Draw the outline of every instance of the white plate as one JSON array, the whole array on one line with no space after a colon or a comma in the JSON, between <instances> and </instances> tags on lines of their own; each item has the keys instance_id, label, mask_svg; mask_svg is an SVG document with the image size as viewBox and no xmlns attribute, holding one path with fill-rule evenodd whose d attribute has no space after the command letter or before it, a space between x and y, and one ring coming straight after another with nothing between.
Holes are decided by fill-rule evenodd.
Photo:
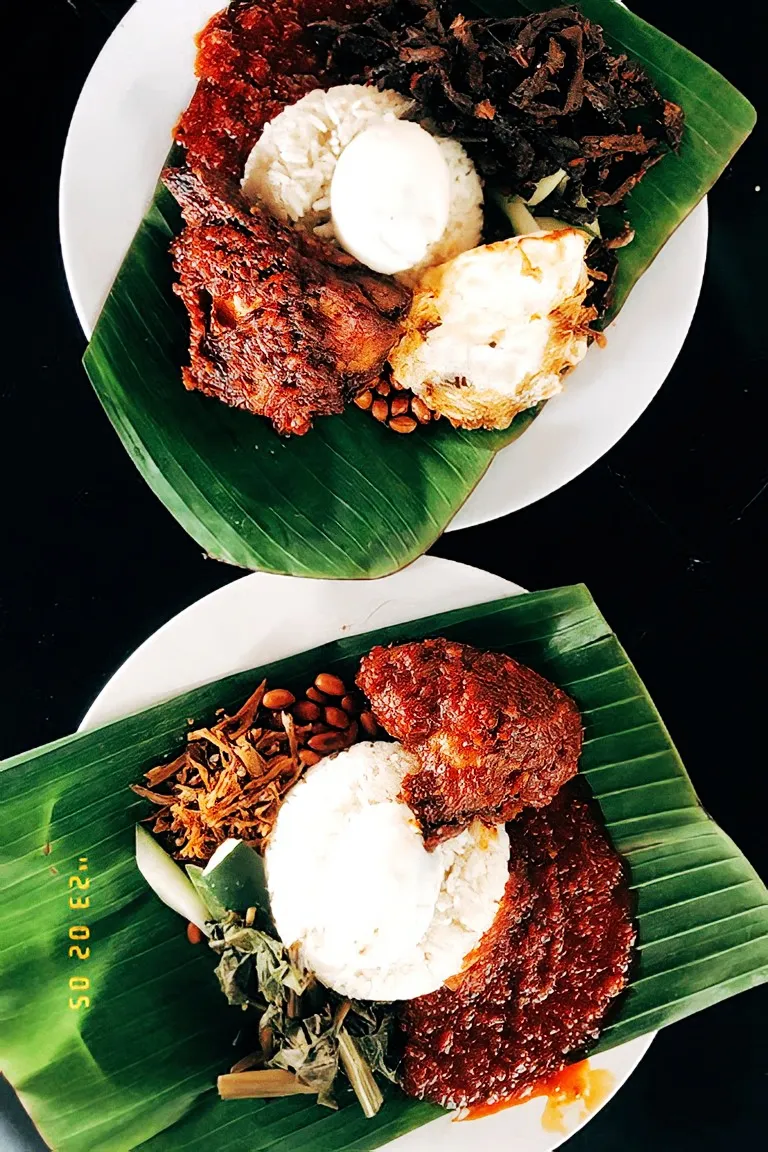
<instances>
[{"instance_id":1,"label":"white plate","mask_svg":"<svg viewBox=\"0 0 768 1152\"><path fill-rule=\"evenodd\" d=\"M171 130L194 91L194 36L223 0L137 0L103 49L86 82L73 117L63 159L60 193L61 244L69 287L83 330L89 336L128 246L147 207L171 141ZM609 329L606 349L593 348L570 380L564 394L549 404L519 440L498 454L484 478L449 527L462 528L510 513L546 496L581 473L610 449L640 416L662 384L682 347L699 296L706 254L707 208L704 201L672 238L635 289L617 321Z\"/></svg>"},{"instance_id":2,"label":"white plate","mask_svg":"<svg viewBox=\"0 0 768 1152\"><path fill-rule=\"evenodd\" d=\"M336 638L521 592L521 587L481 570L426 556L404 570L386 578L368 581L318 581L256 573L231 583L182 612L141 645L110 680L88 712L81 727L94 727L226 674L255 667ZM516 1152L550 1152L590 1118L577 1105L567 1113L565 1133L545 1132L540 1120L546 1102L541 1098L478 1121L455 1123L447 1116L392 1143L403 1152L426 1152L439 1146L442 1152L476 1152L480 1148L514 1148ZM654 1037L648 1035L591 1059L592 1066L610 1071L616 1091L636 1067Z\"/></svg>"}]
</instances>

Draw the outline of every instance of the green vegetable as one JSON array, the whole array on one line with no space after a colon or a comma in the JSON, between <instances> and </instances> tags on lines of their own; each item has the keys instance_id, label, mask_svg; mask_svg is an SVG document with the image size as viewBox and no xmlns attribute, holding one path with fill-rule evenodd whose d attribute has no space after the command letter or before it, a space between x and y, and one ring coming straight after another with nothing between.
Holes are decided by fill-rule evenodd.
<instances>
[{"instance_id":1,"label":"green vegetable","mask_svg":"<svg viewBox=\"0 0 768 1152\"><path fill-rule=\"evenodd\" d=\"M230 913L213 928L210 945L221 958L216 970L222 990L231 1004L241 1006L250 1004L281 1005L288 992L301 996L313 983L312 976L292 959L288 950L280 941L258 929L246 926L235 914Z\"/></svg>"},{"instance_id":2,"label":"green vegetable","mask_svg":"<svg viewBox=\"0 0 768 1152\"><path fill-rule=\"evenodd\" d=\"M529 210L529 202L524 202L520 196L509 196L495 190L492 194L494 200L507 217L511 225L515 236L520 236L539 231L557 231L572 227L576 227L592 236L600 237L601 233L599 220L595 219L589 225L577 226L555 217L534 216Z\"/></svg>"},{"instance_id":3,"label":"green vegetable","mask_svg":"<svg viewBox=\"0 0 768 1152\"><path fill-rule=\"evenodd\" d=\"M377 1069L393 1080L394 1072L386 1063L386 1049L391 1036L392 1009L367 1006L361 1010L320 985L283 944L270 935L244 924L238 916L230 913L211 929L210 947L221 957L216 970L222 990L231 1005L256 1010L259 1019L254 1032L260 1045L263 1066L291 1071L299 1082L316 1091L319 1103L335 1109L338 1105L333 1089L341 1064L366 1116L374 1116L384 1101L364 1052L369 1051ZM359 1034L360 1040L354 1041L345 1023ZM262 1087L257 1080L255 1089L262 1095ZM363 1039L371 1041L363 1050Z\"/></svg>"},{"instance_id":4,"label":"green vegetable","mask_svg":"<svg viewBox=\"0 0 768 1152\"><path fill-rule=\"evenodd\" d=\"M226 1074L219 1077L217 1083L221 1098L229 1100L256 1099L265 1099L313 1093L313 1088L303 1083L290 1073L277 1069L263 1069L256 1071L249 1071L233 1074Z\"/></svg>"},{"instance_id":5,"label":"green vegetable","mask_svg":"<svg viewBox=\"0 0 768 1152\"><path fill-rule=\"evenodd\" d=\"M156 840L140 825L135 826L135 858L139 871L161 901L189 922L193 923L203 931L207 933L206 922L212 916L192 881L164 850Z\"/></svg>"},{"instance_id":6,"label":"green vegetable","mask_svg":"<svg viewBox=\"0 0 768 1152\"><path fill-rule=\"evenodd\" d=\"M199 876L199 885L208 903L212 901L221 909L243 913L251 907L258 909L263 924L267 927L271 923L269 913L269 900L264 863L260 855L244 841L229 838L217 850Z\"/></svg>"},{"instance_id":7,"label":"green vegetable","mask_svg":"<svg viewBox=\"0 0 768 1152\"><path fill-rule=\"evenodd\" d=\"M258 909L264 926L271 926L264 863L256 851L242 841L231 839L224 842L204 868L194 864L186 865L186 874L142 826L136 825L136 859L139 869L153 890L165 904L207 933L206 921L222 919L228 911L243 912L252 907Z\"/></svg>"},{"instance_id":8,"label":"green vegetable","mask_svg":"<svg viewBox=\"0 0 768 1152\"><path fill-rule=\"evenodd\" d=\"M562 219L554 217L548 217L536 216L536 224L538 229L546 231L553 231L562 230L572 226ZM588 233L592 236L601 236L600 222L596 219L588 225L580 226L580 230ZM579 227L574 224L573 227Z\"/></svg>"},{"instance_id":9,"label":"green vegetable","mask_svg":"<svg viewBox=\"0 0 768 1152\"><path fill-rule=\"evenodd\" d=\"M236 565L304 576L343 578L374 577L399 569L425 551L437 538L485 473L496 451L521 434L536 412L524 413L506 432L465 432L452 429L444 419L407 437L393 434L355 407L343 416L320 419L307 437L280 440L265 421L183 389L179 371L187 356L187 318L174 294L168 244L180 225L176 206L166 192L159 189L118 274L86 354L85 367L108 415L136 466L167 508L210 556ZM662 159L629 197L629 216L638 236L619 256L616 311L654 256L723 170L754 124L754 109L732 86L707 65L613 0L584 0L582 9L605 28L609 40L640 60L666 95L685 106L687 125L680 154ZM519 12L521 7L503 0L481 6L505 16ZM527 9L547 7L527 0Z\"/></svg>"},{"instance_id":10,"label":"green vegetable","mask_svg":"<svg viewBox=\"0 0 768 1152\"><path fill-rule=\"evenodd\" d=\"M207 920L218 920L223 918L227 911L226 907L218 902L213 893L203 885L202 878L204 869L200 865L192 864L185 864L185 871L195 890L208 911Z\"/></svg>"},{"instance_id":11,"label":"green vegetable","mask_svg":"<svg viewBox=\"0 0 768 1152\"><path fill-rule=\"evenodd\" d=\"M219 1152L266 1152L279 1136L290 1152L372 1149L441 1114L390 1089L378 1115L366 1120L351 1093L338 1096L339 1111L316 1108L308 1098L222 1102L213 1089L217 1076L231 1066L233 1031L249 1014L226 1010L207 948L190 946L178 917L149 892L134 859L134 825L147 811L128 786L185 742L188 716L211 721L218 706L233 711L263 676L283 685L310 683L320 668L351 680L360 655L377 645L436 635L509 651L560 685L574 697L586 723L582 769L595 794L614 842L627 860L637 904L640 948L630 988L599 1040L600 1050L652 1031L768 979L768 891L733 842L704 812L661 720L629 659L585 588L577 586L495 601L356 636L203 686L133 716L11 759L0 767L3 819L0 823L0 985L3 1001L0 1064L49 1144L60 1152L97 1152L139 1147L148 1152L215 1145ZM74 917L69 907L68 877L80 856L89 858L91 907ZM91 954L85 963L67 956L68 932L77 921L89 929ZM68 980L84 973L90 983L88 1009L70 1010ZM352 1035L355 1018L346 1016L345 1026Z\"/></svg>"},{"instance_id":12,"label":"green vegetable","mask_svg":"<svg viewBox=\"0 0 768 1152\"><path fill-rule=\"evenodd\" d=\"M508 196L503 194L495 193L494 198L507 217L516 236L526 235L539 230L539 224L528 208L525 201L519 196Z\"/></svg>"},{"instance_id":13,"label":"green vegetable","mask_svg":"<svg viewBox=\"0 0 768 1152\"><path fill-rule=\"evenodd\" d=\"M539 180L533 194L524 202L531 208L536 206L546 199L553 191L567 179L564 169L560 168L555 172Z\"/></svg>"},{"instance_id":14,"label":"green vegetable","mask_svg":"<svg viewBox=\"0 0 768 1152\"><path fill-rule=\"evenodd\" d=\"M366 1117L371 1118L376 1115L383 1103L383 1096L375 1081L374 1077L359 1048L343 1026L338 1034L339 1055L346 1073Z\"/></svg>"},{"instance_id":15,"label":"green vegetable","mask_svg":"<svg viewBox=\"0 0 768 1152\"><path fill-rule=\"evenodd\" d=\"M353 1004L354 1012L348 1025L355 1030L355 1043L372 1072L393 1083L397 1083L397 1073L392 1064L392 1053L396 1042L394 1034L395 1030L395 1022L393 1016L379 1011L372 1011L370 1006L356 1001ZM363 1030L355 1029L356 1018L369 1023L373 1029Z\"/></svg>"}]
</instances>

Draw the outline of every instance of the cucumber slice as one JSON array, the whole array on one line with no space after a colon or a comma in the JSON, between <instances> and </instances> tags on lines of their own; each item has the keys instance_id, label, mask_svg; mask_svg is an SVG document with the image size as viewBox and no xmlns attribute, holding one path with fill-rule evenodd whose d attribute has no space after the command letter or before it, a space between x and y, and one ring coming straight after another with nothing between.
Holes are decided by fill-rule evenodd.
<instances>
[{"instance_id":1,"label":"cucumber slice","mask_svg":"<svg viewBox=\"0 0 768 1152\"><path fill-rule=\"evenodd\" d=\"M204 869L200 865L186 864L185 870L198 895L208 910L209 919L220 921L225 915L227 910L225 906L219 903L208 889L202 879Z\"/></svg>"},{"instance_id":2,"label":"cucumber slice","mask_svg":"<svg viewBox=\"0 0 768 1152\"><path fill-rule=\"evenodd\" d=\"M256 907L264 917L269 915L269 899L264 862L255 850L243 841L235 838L230 838L220 845L205 867L195 878L195 883L208 906L243 913L250 907Z\"/></svg>"},{"instance_id":3,"label":"cucumber slice","mask_svg":"<svg viewBox=\"0 0 768 1152\"><path fill-rule=\"evenodd\" d=\"M534 207L546 199L560 184L567 175L564 169L560 168L555 172L539 180L533 194L525 203L530 207Z\"/></svg>"},{"instance_id":4,"label":"cucumber slice","mask_svg":"<svg viewBox=\"0 0 768 1152\"><path fill-rule=\"evenodd\" d=\"M521 197L517 196L510 197L499 193L496 197L497 202L508 218L512 226L515 235L524 235L541 230L539 225Z\"/></svg>"},{"instance_id":5,"label":"cucumber slice","mask_svg":"<svg viewBox=\"0 0 768 1152\"><path fill-rule=\"evenodd\" d=\"M555 217L536 217L537 224L540 230L548 232L562 230L572 227L567 222Z\"/></svg>"},{"instance_id":6,"label":"cucumber slice","mask_svg":"<svg viewBox=\"0 0 768 1152\"><path fill-rule=\"evenodd\" d=\"M150 887L163 903L207 934L206 923L211 917L208 909L183 869L175 863L154 838L142 826L136 825L136 860L138 868Z\"/></svg>"},{"instance_id":7,"label":"cucumber slice","mask_svg":"<svg viewBox=\"0 0 768 1152\"><path fill-rule=\"evenodd\" d=\"M572 227L588 234L592 237L601 237L599 221L596 219L587 225L571 225L561 219L553 217L536 217L537 223L540 230L549 231L554 231L561 230Z\"/></svg>"}]
</instances>

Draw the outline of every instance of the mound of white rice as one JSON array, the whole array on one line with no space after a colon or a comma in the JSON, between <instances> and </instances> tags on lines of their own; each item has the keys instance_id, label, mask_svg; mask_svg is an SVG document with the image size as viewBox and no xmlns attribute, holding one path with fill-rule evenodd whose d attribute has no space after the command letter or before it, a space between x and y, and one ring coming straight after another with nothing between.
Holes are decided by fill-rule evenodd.
<instances>
[{"instance_id":1,"label":"mound of white rice","mask_svg":"<svg viewBox=\"0 0 768 1152\"><path fill-rule=\"evenodd\" d=\"M418 762L397 743L365 742L319 762L288 795L279 813L265 858L273 917L280 937L287 944L299 944L303 960L326 985L351 998L390 1001L431 993L459 971L493 921L507 880L509 841L503 826L491 829L476 825L427 853L413 811L399 798L404 775L418 768Z\"/></svg>"},{"instance_id":2,"label":"mound of white rice","mask_svg":"<svg viewBox=\"0 0 768 1152\"><path fill-rule=\"evenodd\" d=\"M251 202L262 200L277 218L300 224L328 239L335 240L330 208L330 187L337 159L349 141L377 120L405 117L412 110L412 102L396 92L362 85L345 85L310 92L269 122L247 159L242 184L243 193ZM418 267L400 275L400 279L415 283L421 271L479 245L483 222L483 197L481 181L469 156L458 141L436 136L450 174L451 184L448 225L441 239L433 244Z\"/></svg>"}]
</instances>

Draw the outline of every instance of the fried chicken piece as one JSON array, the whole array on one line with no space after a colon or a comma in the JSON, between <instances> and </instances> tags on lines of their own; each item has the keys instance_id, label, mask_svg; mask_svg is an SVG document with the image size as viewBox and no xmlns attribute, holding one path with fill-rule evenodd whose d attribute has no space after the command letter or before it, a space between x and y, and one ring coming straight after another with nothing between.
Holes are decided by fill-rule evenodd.
<instances>
[{"instance_id":1,"label":"fried chicken piece","mask_svg":"<svg viewBox=\"0 0 768 1152\"><path fill-rule=\"evenodd\" d=\"M267 416L281 434L306 434L315 416L341 413L348 402L379 379L384 363L402 331L400 319L410 303L410 293L396 282L378 276L332 245L279 223L262 208L249 206L234 187L210 172L197 173L187 167L164 170L163 180L180 205L187 226L171 246L179 282L173 287L184 303L190 318L190 365L183 369L184 384L233 406Z\"/></svg>"},{"instance_id":2,"label":"fried chicken piece","mask_svg":"<svg viewBox=\"0 0 768 1152\"><path fill-rule=\"evenodd\" d=\"M548 804L563 784L576 774L582 742L582 727L578 710L568 696L541 676L504 653L481 651L466 644L435 638L388 648L377 647L362 659L357 683L368 697L377 720L387 732L418 757L422 769L404 779L403 796L418 817L428 848L465 829L476 816L489 825L508 821L527 807L539 808Z\"/></svg>"}]
</instances>

